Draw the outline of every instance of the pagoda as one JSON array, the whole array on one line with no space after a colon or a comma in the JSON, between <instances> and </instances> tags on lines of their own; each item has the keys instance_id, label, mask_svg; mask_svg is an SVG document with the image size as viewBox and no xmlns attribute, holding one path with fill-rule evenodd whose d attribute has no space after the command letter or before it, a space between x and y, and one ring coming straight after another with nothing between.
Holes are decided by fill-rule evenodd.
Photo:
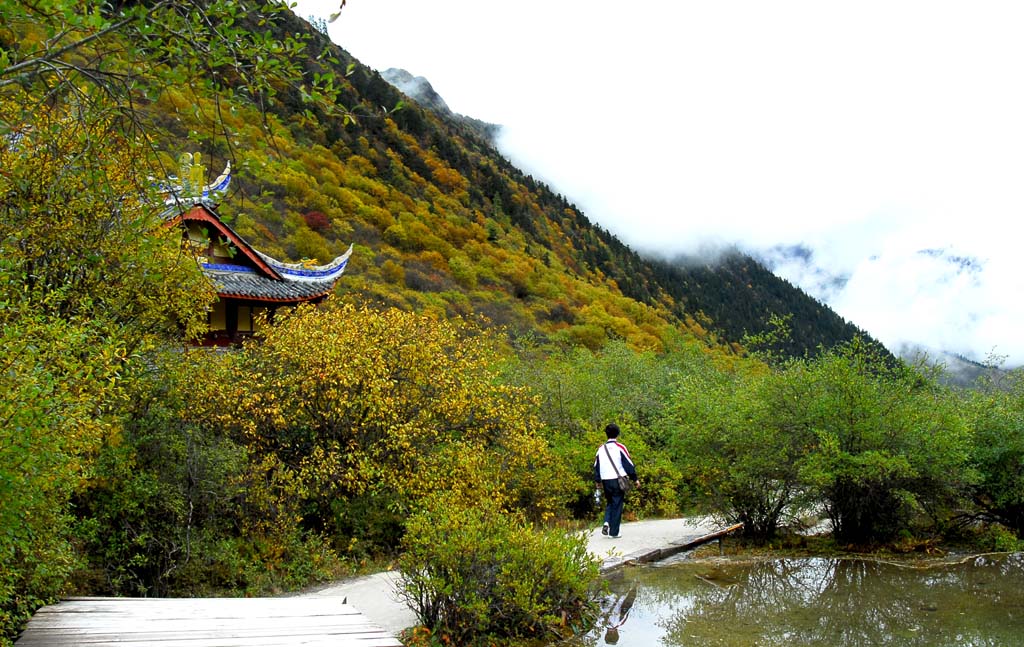
<instances>
[{"instance_id":1,"label":"pagoda","mask_svg":"<svg viewBox=\"0 0 1024 647\"><path fill-rule=\"evenodd\" d=\"M203 271L216 287L218 299L211 307L208 317L209 333L198 343L208 346L229 346L238 344L256 331L261 313L271 317L276 309L308 302L317 303L332 293L347 264L352 248L326 265L317 265L313 262L286 263L273 259L254 248L218 216L217 207L226 192L231 180L230 160L222 174L209 184L204 183L205 170L201 163L199 154L186 154L179 159L179 175L160 187L167 206L166 217L169 223L183 227L183 240L197 255Z\"/></svg>"}]
</instances>

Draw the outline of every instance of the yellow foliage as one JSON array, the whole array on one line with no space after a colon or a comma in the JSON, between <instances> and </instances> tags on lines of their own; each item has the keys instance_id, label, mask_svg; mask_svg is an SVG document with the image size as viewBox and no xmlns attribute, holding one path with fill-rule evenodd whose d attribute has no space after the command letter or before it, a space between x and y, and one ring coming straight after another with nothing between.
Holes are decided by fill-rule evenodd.
<instances>
[{"instance_id":1,"label":"yellow foliage","mask_svg":"<svg viewBox=\"0 0 1024 647\"><path fill-rule=\"evenodd\" d=\"M458 171L445 167L435 169L432 174L434 181L451 191L461 190L463 191L467 189L468 183Z\"/></svg>"},{"instance_id":2,"label":"yellow foliage","mask_svg":"<svg viewBox=\"0 0 1024 647\"><path fill-rule=\"evenodd\" d=\"M405 277L404 268L398 263L389 259L384 262L381 267L382 276L388 283L399 284L404 283Z\"/></svg>"},{"instance_id":3,"label":"yellow foliage","mask_svg":"<svg viewBox=\"0 0 1024 647\"><path fill-rule=\"evenodd\" d=\"M559 469L543 441L535 435L534 403L522 389L497 384L495 369L499 356L492 336L461 322L394 309L376 310L332 301L322 308L303 306L261 328L260 341L249 346L233 365L232 391L218 397L219 422L234 430L255 456L273 457L278 462L275 470L289 469L298 484L287 495L313 502L319 516L328 517L332 500L386 491L393 505L407 511L438 488L455 488L469 496L486 496L512 506L527 505L541 515L553 514L564 494L549 485L549 478ZM285 496L285 487L268 481L268 486Z\"/></svg>"},{"instance_id":4,"label":"yellow foliage","mask_svg":"<svg viewBox=\"0 0 1024 647\"><path fill-rule=\"evenodd\" d=\"M438 270L447 272L449 269L448 261L439 253L435 251L430 250L419 253L419 259Z\"/></svg>"},{"instance_id":5,"label":"yellow foliage","mask_svg":"<svg viewBox=\"0 0 1024 647\"><path fill-rule=\"evenodd\" d=\"M357 175L368 176L376 175L376 169L372 162L361 156L357 155L353 155L346 160L346 165L350 167Z\"/></svg>"}]
</instances>

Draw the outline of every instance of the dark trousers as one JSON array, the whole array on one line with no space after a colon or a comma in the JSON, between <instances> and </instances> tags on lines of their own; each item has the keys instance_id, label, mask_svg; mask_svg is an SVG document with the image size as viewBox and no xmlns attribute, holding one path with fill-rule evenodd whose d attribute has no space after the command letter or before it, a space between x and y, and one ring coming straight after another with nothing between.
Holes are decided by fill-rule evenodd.
<instances>
[{"instance_id":1,"label":"dark trousers","mask_svg":"<svg viewBox=\"0 0 1024 647\"><path fill-rule=\"evenodd\" d=\"M604 523L609 524L609 535L614 536L619 535L622 514L623 512L625 494L619 485L617 479L607 479L602 481L603 490L606 503L604 519Z\"/></svg>"}]
</instances>

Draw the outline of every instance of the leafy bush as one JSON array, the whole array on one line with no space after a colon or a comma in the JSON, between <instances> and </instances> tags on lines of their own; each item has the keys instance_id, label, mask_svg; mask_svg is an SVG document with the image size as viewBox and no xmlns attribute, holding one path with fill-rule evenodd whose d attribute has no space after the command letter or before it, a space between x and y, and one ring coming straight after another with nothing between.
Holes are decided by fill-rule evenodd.
<instances>
[{"instance_id":1,"label":"leafy bush","mask_svg":"<svg viewBox=\"0 0 1024 647\"><path fill-rule=\"evenodd\" d=\"M816 444L800 474L810 490L818 493L832 522L838 541L862 544L888 540L910 526L917 516L929 515L933 521L941 521L956 503L965 479L969 439L966 426L950 397L925 375L906 365L891 365L864 344L854 342L824 354L812 363L793 367L796 377L787 393L797 415L790 420L814 432Z\"/></svg>"},{"instance_id":2,"label":"leafy bush","mask_svg":"<svg viewBox=\"0 0 1024 647\"><path fill-rule=\"evenodd\" d=\"M807 431L784 422L785 408L769 407L768 400L781 387L782 375L741 375L729 380L720 375L710 379L690 379L681 393L673 412L682 431L673 440L676 457L688 482L700 499L732 522L743 522L745 535L759 541L771 540L789 515L797 511L802 488L799 479L799 466L810 444Z\"/></svg>"},{"instance_id":3,"label":"leafy bush","mask_svg":"<svg viewBox=\"0 0 1024 647\"><path fill-rule=\"evenodd\" d=\"M999 552L1018 552L1024 549L1024 538L1019 537L1014 531L1000 524L992 524L984 527L979 534L978 540L981 546L987 550Z\"/></svg>"},{"instance_id":4,"label":"leafy bush","mask_svg":"<svg viewBox=\"0 0 1024 647\"><path fill-rule=\"evenodd\" d=\"M680 487L682 475L677 466L665 455L647 450L637 443L630 445L631 453L642 470L642 486L632 491L626 498L626 514L635 513L638 518L671 518L679 515L684 505L689 503L684 500Z\"/></svg>"},{"instance_id":5,"label":"leafy bush","mask_svg":"<svg viewBox=\"0 0 1024 647\"><path fill-rule=\"evenodd\" d=\"M494 367L501 357L495 336L465 322L389 309L376 310L330 301L318 308L305 306L275 316L275 322L261 329L258 342L226 358L222 387L207 395L213 428L222 429L246 449L251 460L272 465L263 483L253 480L247 495L251 512L257 491L268 503L260 508L269 512L292 507L305 528L345 542L348 533L358 533L360 551L392 553L398 544L403 518L438 490L458 488L468 500L480 496L508 509L519 508L540 519L549 518L564 505L570 481L539 434L527 390L498 384ZM381 505L387 509L355 519L347 506Z\"/></svg>"},{"instance_id":6,"label":"leafy bush","mask_svg":"<svg viewBox=\"0 0 1024 647\"><path fill-rule=\"evenodd\" d=\"M862 341L855 341L811 359L789 361L762 374L697 382L680 393L674 414L682 431L675 440L684 471L719 511L744 524L746 533L768 540L785 517L818 506L830 517L838 541L861 544L889 540L921 518L939 525L953 513L967 480L968 430L951 397L931 380L911 367L891 363Z\"/></svg>"},{"instance_id":7,"label":"leafy bush","mask_svg":"<svg viewBox=\"0 0 1024 647\"><path fill-rule=\"evenodd\" d=\"M434 636L457 645L490 645L516 639L550 639L587 626L594 617L598 565L587 553L585 538L555 530L539 530L518 515L500 512L493 506L465 507L448 498L437 500L432 508L410 518L401 563L401 594L420 621Z\"/></svg>"},{"instance_id":8,"label":"leafy bush","mask_svg":"<svg viewBox=\"0 0 1024 647\"><path fill-rule=\"evenodd\" d=\"M1001 383L983 384L984 390L970 394L966 401L966 409L970 414L974 431L970 462L978 477L970 490L972 500L982 516L1012 529L1019 535L1024 535L1024 370L1018 369L1005 375Z\"/></svg>"},{"instance_id":9,"label":"leafy bush","mask_svg":"<svg viewBox=\"0 0 1024 647\"><path fill-rule=\"evenodd\" d=\"M184 262L179 234L165 228L159 211L144 200L137 182L140 148L136 140L119 136L108 118L55 108L49 98L30 124L14 122L21 133L11 147L9 118L19 119L23 105L7 96L0 99L0 221L0 390L0 631L2 645L34 608L62 593L64 582L76 559L67 510L74 491L88 476L94 455L116 430L116 410L122 372L138 352L166 333L180 336L182 328L195 332L201 324L199 314L213 291L193 261Z\"/></svg>"},{"instance_id":10,"label":"leafy bush","mask_svg":"<svg viewBox=\"0 0 1024 647\"><path fill-rule=\"evenodd\" d=\"M126 404L118 435L98 452L92 478L75 494L74 507L78 521L75 534L86 560L86 569L75 575L82 593L153 596L221 594L235 590L258 595L302 586L337 575L342 563L319 534L296 524L298 499L266 501L267 483L281 477L278 463L253 463L244 449L208 421L209 392L225 389L223 355L200 352L185 353L172 349L162 353L151 353L124 377Z\"/></svg>"},{"instance_id":11,"label":"leafy bush","mask_svg":"<svg viewBox=\"0 0 1024 647\"><path fill-rule=\"evenodd\" d=\"M624 430L622 437L636 463L644 487L631 495L627 510L642 516L666 516L677 514L683 501L682 476L665 451L669 439L676 431L663 424L668 408L683 376L689 373L707 370L701 352L688 345L664 353L640 352L621 341L610 341L599 353L583 348L568 349L563 352L545 352L523 340L522 361L507 364L505 380L529 388L539 399L539 414L548 430L548 439L553 451L565 465L575 473L572 512L577 518L590 518L593 512L591 471L597 448L606 440L602 430L609 421L616 421Z\"/></svg>"}]
</instances>

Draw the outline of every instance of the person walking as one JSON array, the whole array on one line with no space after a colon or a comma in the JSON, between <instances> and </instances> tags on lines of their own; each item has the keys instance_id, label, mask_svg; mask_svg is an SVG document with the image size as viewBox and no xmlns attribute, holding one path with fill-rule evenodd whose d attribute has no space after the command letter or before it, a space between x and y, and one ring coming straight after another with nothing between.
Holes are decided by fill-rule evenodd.
<instances>
[{"instance_id":1,"label":"person walking","mask_svg":"<svg viewBox=\"0 0 1024 647\"><path fill-rule=\"evenodd\" d=\"M621 431L616 423L609 423L605 428L607 441L598 448L593 467L593 477L597 487L602 488L606 502L602 534L616 538L620 537L620 527L625 497L625 490L622 484L639 484L637 472L627 449L618 439Z\"/></svg>"}]
</instances>

